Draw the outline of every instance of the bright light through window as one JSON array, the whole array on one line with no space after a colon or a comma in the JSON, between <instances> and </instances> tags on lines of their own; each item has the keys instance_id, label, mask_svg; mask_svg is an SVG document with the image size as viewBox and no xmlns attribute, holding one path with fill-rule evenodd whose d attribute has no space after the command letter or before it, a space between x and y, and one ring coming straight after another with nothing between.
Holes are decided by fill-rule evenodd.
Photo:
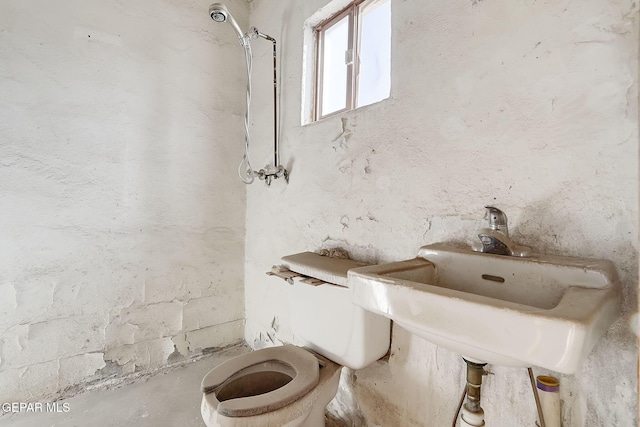
<instances>
[{"instance_id":1,"label":"bright light through window","mask_svg":"<svg viewBox=\"0 0 640 427\"><path fill-rule=\"evenodd\" d=\"M390 14L390 1L374 2L362 7L361 20L357 103L357 107L368 105L389 97L390 87L390 45L391 37Z\"/></svg>"},{"instance_id":2,"label":"bright light through window","mask_svg":"<svg viewBox=\"0 0 640 427\"><path fill-rule=\"evenodd\" d=\"M347 72L347 67L344 54L349 48L348 44L349 20L347 15L333 25L325 30L323 39L324 53L322 64L322 76L323 80L322 91L323 109L326 111L337 111L346 108Z\"/></svg>"},{"instance_id":3,"label":"bright light through window","mask_svg":"<svg viewBox=\"0 0 640 427\"><path fill-rule=\"evenodd\" d=\"M360 0L353 3L347 8L315 27L317 38L316 64L317 68L316 83L316 105L314 117L317 120L326 116L377 102L390 96L391 0Z\"/></svg>"}]
</instances>

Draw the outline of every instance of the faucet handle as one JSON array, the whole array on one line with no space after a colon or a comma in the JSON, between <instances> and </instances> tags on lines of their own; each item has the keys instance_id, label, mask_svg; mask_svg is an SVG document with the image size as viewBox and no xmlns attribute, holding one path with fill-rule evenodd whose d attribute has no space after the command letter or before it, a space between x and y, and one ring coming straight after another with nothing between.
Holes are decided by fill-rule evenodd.
<instances>
[{"instance_id":1,"label":"faucet handle","mask_svg":"<svg viewBox=\"0 0 640 427\"><path fill-rule=\"evenodd\" d=\"M489 227L493 230L499 231L508 237L508 220L506 214L498 208L491 206L484 206L487 210L487 214L489 223Z\"/></svg>"}]
</instances>

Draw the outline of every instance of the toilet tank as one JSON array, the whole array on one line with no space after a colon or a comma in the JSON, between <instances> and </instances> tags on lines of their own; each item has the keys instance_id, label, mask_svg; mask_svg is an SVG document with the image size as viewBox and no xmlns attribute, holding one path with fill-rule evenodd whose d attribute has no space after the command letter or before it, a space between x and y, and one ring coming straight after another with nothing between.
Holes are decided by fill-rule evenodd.
<instances>
[{"instance_id":1,"label":"toilet tank","mask_svg":"<svg viewBox=\"0 0 640 427\"><path fill-rule=\"evenodd\" d=\"M290 270L303 275L293 279L293 285L289 286L288 293L292 328L294 335L294 344L307 347L317 352L335 362L353 369L361 369L382 357L387 353L390 343L390 320L384 317L365 310L351 302L351 293L346 284L348 270L365 265L364 263L346 259L333 258L309 252L282 257L285 264Z\"/></svg>"}]
</instances>

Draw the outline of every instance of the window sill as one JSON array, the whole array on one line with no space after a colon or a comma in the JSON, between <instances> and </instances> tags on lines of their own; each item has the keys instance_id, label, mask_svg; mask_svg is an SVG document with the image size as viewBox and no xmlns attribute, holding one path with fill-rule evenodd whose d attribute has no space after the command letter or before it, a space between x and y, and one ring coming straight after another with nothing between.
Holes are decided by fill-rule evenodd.
<instances>
[{"instance_id":1,"label":"window sill","mask_svg":"<svg viewBox=\"0 0 640 427\"><path fill-rule=\"evenodd\" d=\"M314 121L309 121L302 124L302 127L309 127L313 125L318 123L322 123L337 118L348 118L358 114L362 114L373 108L379 108L386 103L391 100L391 95L389 97L373 103L359 107L354 109L336 112Z\"/></svg>"}]
</instances>

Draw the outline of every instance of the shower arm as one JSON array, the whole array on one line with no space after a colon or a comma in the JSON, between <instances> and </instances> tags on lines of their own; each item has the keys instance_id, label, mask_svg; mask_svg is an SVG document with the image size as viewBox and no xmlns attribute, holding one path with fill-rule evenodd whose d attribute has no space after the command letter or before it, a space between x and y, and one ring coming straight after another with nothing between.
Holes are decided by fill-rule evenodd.
<instances>
[{"instance_id":1,"label":"shower arm","mask_svg":"<svg viewBox=\"0 0 640 427\"><path fill-rule=\"evenodd\" d=\"M249 33L255 37L260 37L272 42L273 46L273 75L274 113L273 117L274 121L274 170L262 169L256 173L260 180L264 180L269 186L272 179L276 178L284 177L288 183L288 171L280 164L279 157L278 124L277 79L277 41L272 37L260 32L254 27L252 27Z\"/></svg>"}]
</instances>

